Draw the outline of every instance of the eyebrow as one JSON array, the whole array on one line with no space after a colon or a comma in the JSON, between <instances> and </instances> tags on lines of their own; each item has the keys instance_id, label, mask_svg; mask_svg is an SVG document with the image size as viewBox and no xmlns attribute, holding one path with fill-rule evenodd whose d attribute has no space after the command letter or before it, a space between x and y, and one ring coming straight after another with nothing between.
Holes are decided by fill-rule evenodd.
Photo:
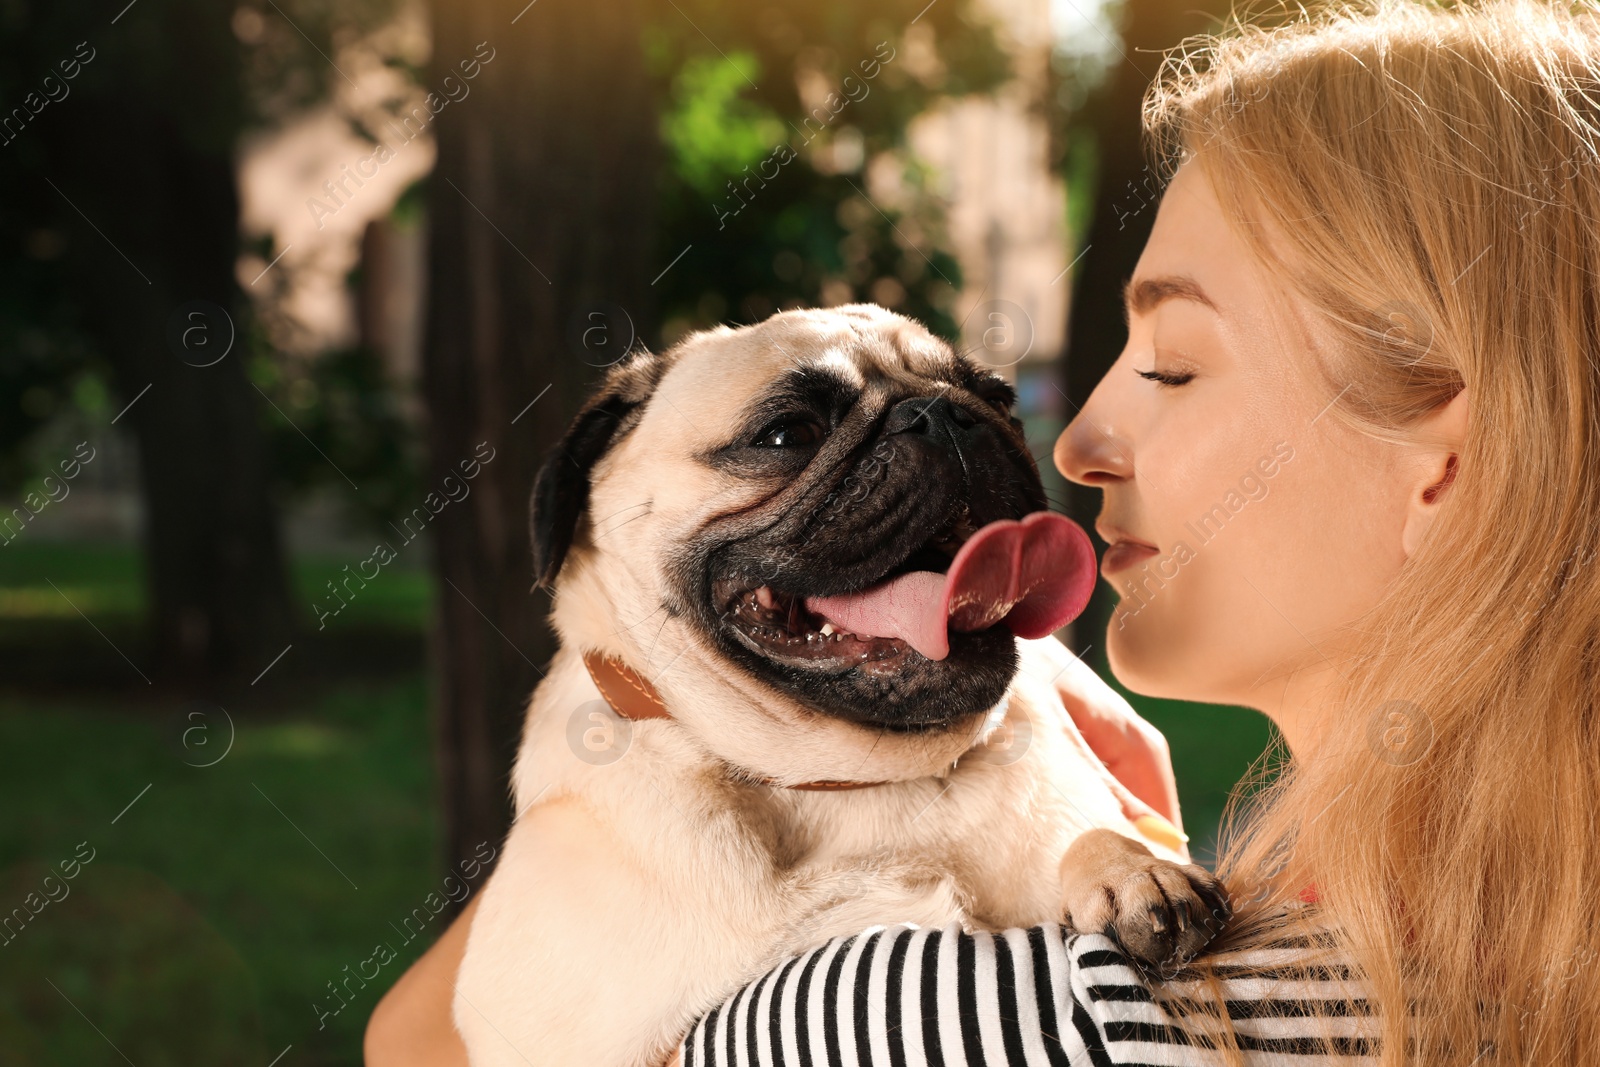
<instances>
[{"instance_id":1,"label":"eyebrow","mask_svg":"<svg viewBox=\"0 0 1600 1067\"><path fill-rule=\"evenodd\" d=\"M790 412L796 404L810 404L837 414L855 403L861 392L861 386L836 368L830 366L802 365L786 371L775 383L771 391L750 405L746 416L753 424Z\"/></svg>"},{"instance_id":2,"label":"eyebrow","mask_svg":"<svg viewBox=\"0 0 1600 1067\"><path fill-rule=\"evenodd\" d=\"M1164 275L1147 277L1137 280L1131 278L1124 284L1123 295L1124 315L1125 321L1133 314L1146 315L1166 299L1186 299L1203 305L1215 313L1221 314L1216 305L1193 278L1186 275Z\"/></svg>"}]
</instances>

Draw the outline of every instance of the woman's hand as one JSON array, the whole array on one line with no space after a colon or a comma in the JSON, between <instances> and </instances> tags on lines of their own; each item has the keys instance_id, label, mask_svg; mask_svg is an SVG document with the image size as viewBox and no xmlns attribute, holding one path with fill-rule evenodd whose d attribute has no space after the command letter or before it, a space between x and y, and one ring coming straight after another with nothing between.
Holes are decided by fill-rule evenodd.
<instances>
[{"instance_id":1,"label":"woman's hand","mask_svg":"<svg viewBox=\"0 0 1600 1067\"><path fill-rule=\"evenodd\" d=\"M377 1004L365 1030L363 1055L366 1067L467 1067L466 1048L454 1026L451 1011L454 983L462 959L471 922L482 893L481 888L436 942L403 974Z\"/></svg>"},{"instance_id":2,"label":"woman's hand","mask_svg":"<svg viewBox=\"0 0 1600 1067\"><path fill-rule=\"evenodd\" d=\"M1081 660L1052 636L1032 642L1044 654L1056 672L1052 682L1083 742L1104 766L1109 775L1108 785L1121 802L1129 820L1155 815L1181 832L1182 822L1168 743L1160 731L1137 714L1128 702ZM1187 857L1187 849L1180 839L1173 847Z\"/></svg>"}]
</instances>

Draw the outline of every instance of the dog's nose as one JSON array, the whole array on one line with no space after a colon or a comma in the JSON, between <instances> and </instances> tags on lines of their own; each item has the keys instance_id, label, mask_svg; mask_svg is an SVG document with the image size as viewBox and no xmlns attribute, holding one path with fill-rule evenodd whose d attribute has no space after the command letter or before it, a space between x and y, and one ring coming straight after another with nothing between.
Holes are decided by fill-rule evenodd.
<instances>
[{"instance_id":1,"label":"dog's nose","mask_svg":"<svg viewBox=\"0 0 1600 1067\"><path fill-rule=\"evenodd\" d=\"M891 408L885 428L885 435L911 433L935 436L945 434L955 437L959 432L975 425L978 420L976 416L944 396L908 398L897 403Z\"/></svg>"}]
</instances>

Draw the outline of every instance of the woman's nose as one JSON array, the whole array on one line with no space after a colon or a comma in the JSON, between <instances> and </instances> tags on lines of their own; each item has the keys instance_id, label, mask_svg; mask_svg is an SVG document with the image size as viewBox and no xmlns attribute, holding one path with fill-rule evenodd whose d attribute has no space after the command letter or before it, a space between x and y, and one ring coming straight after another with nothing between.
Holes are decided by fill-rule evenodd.
<instances>
[{"instance_id":1,"label":"woman's nose","mask_svg":"<svg viewBox=\"0 0 1600 1067\"><path fill-rule=\"evenodd\" d=\"M1131 448L1112 426L1095 416L1090 407L1084 407L1062 433L1055 444L1053 455L1055 464L1063 476L1076 483L1090 486L1101 485L1109 481L1131 477L1134 468Z\"/></svg>"}]
</instances>

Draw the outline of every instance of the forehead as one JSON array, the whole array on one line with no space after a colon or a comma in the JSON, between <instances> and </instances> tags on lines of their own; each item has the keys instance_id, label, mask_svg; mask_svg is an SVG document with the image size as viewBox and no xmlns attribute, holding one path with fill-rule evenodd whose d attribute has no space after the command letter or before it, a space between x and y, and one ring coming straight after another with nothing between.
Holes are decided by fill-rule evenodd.
<instances>
[{"instance_id":1,"label":"forehead","mask_svg":"<svg viewBox=\"0 0 1600 1067\"><path fill-rule=\"evenodd\" d=\"M1264 262L1232 226L1217 195L1213 180L1222 180L1194 159L1179 166L1163 194L1152 230L1132 278L1192 279L1215 307L1215 314L1202 310L1201 304L1187 298L1161 302L1163 321L1174 326L1187 343L1204 344L1207 336L1219 337L1227 353L1273 372L1284 370L1285 354L1316 349L1319 335L1311 305L1276 268ZM1270 221L1257 219L1250 224L1257 226L1275 254L1294 264L1293 247Z\"/></svg>"},{"instance_id":2,"label":"forehead","mask_svg":"<svg viewBox=\"0 0 1600 1067\"><path fill-rule=\"evenodd\" d=\"M1135 277L1158 277L1179 276L1193 279L1225 316L1242 288L1249 288L1250 251L1225 218L1209 177L1193 160L1180 165L1163 192L1152 229L1139 260Z\"/></svg>"},{"instance_id":3,"label":"forehead","mask_svg":"<svg viewBox=\"0 0 1600 1067\"><path fill-rule=\"evenodd\" d=\"M764 394L791 369L816 369L859 391L881 391L885 394L924 392L945 385L966 385L974 373L944 342L913 321L875 308L868 310L841 309L786 312L751 327L698 334L683 345L656 389L656 398L665 398L693 424L723 429L730 414Z\"/></svg>"}]
</instances>

